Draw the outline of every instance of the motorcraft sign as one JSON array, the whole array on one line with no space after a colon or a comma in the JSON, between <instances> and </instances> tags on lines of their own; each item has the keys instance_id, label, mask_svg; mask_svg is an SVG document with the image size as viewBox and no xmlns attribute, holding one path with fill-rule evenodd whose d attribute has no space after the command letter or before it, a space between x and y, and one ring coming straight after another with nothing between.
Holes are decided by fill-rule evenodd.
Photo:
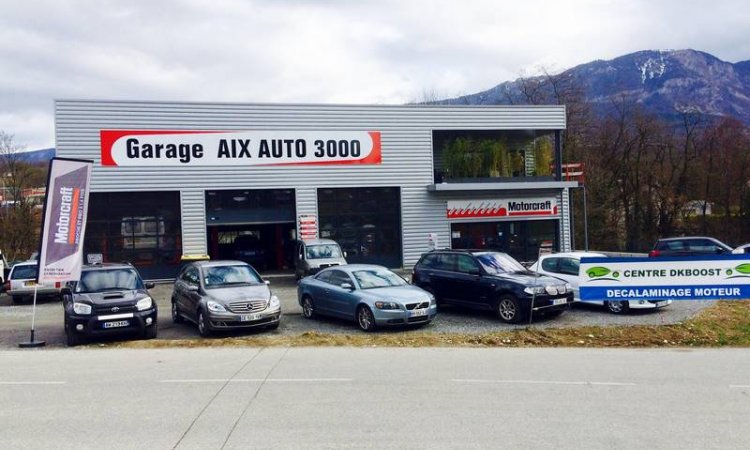
<instances>
[{"instance_id":1,"label":"motorcraft sign","mask_svg":"<svg viewBox=\"0 0 750 450\"><path fill-rule=\"evenodd\" d=\"M543 198L532 198L492 200L451 200L447 201L447 219L481 218L524 217L546 217L558 215L558 207L556 198L552 197L547 197Z\"/></svg>"},{"instance_id":2,"label":"motorcraft sign","mask_svg":"<svg viewBox=\"0 0 750 450\"><path fill-rule=\"evenodd\" d=\"M381 164L381 135L379 131L212 131L160 130L101 130L101 165L106 166L127 166L154 167L175 166L179 167L196 166L263 166Z\"/></svg>"},{"instance_id":3,"label":"motorcraft sign","mask_svg":"<svg viewBox=\"0 0 750 450\"><path fill-rule=\"evenodd\" d=\"M582 258L579 272L581 277L580 296L582 301L592 300L668 300L745 299L750 299L750 258L746 255L714 255L708 256L649 258Z\"/></svg>"},{"instance_id":4,"label":"motorcraft sign","mask_svg":"<svg viewBox=\"0 0 750 450\"><path fill-rule=\"evenodd\" d=\"M61 282L79 279L83 257L82 252L88 206L90 180L93 162L58 158L53 158L50 163L49 178L45 200L41 245L39 261L38 283L48 281Z\"/></svg>"}]
</instances>

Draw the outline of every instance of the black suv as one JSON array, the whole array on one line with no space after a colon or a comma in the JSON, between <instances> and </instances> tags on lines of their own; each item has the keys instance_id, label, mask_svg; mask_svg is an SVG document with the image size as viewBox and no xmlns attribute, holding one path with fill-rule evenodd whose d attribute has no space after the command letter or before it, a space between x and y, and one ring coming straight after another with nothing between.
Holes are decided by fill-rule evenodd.
<instances>
[{"instance_id":1,"label":"black suv","mask_svg":"<svg viewBox=\"0 0 750 450\"><path fill-rule=\"evenodd\" d=\"M88 338L127 333L139 335L147 340L157 336L157 307L147 289L153 288L154 283L144 283L136 269L131 264L104 264L83 266L79 282L70 282L62 291L64 307L64 324L68 347L80 344Z\"/></svg>"},{"instance_id":2,"label":"black suv","mask_svg":"<svg viewBox=\"0 0 750 450\"><path fill-rule=\"evenodd\" d=\"M476 250L436 250L423 255L414 268L412 278L414 284L432 293L436 298L438 305L451 304L477 309L494 311L503 322L516 323L528 318L532 312L559 314L570 306L574 297L572 288L563 280L530 272L514 259L505 253Z\"/></svg>"},{"instance_id":3,"label":"black suv","mask_svg":"<svg viewBox=\"0 0 750 450\"><path fill-rule=\"evenodd\" d=\"M677 256L688 256L705 255L728 254L732 253L733 248L715 238L698 236L693 236L689 237L683 237L663 238L658 240L648 256L650 257Z\"/></svg>"}]
</instances>

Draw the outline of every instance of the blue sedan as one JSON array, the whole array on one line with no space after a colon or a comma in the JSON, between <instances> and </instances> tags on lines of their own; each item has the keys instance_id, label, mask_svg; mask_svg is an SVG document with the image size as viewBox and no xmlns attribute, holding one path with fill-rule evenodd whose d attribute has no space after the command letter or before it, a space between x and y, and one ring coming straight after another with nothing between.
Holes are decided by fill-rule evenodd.
<instances>
[{"instance_id":1,"label":"blue sedan","mask_svg":"<svg viewBox=\"0 0 750 450\"><path fill-rule=\"evenodd\" d=\"M298 301L306 318L312 318L318 314L356 321L363 331L372 331L378 326L401 325L422 325L430 322L437 315L437 306L433 295L418 287L410 285L398 275L383 266L358 264L331 267L301 280L298 286Z\"/></svg>"}]
</instances>

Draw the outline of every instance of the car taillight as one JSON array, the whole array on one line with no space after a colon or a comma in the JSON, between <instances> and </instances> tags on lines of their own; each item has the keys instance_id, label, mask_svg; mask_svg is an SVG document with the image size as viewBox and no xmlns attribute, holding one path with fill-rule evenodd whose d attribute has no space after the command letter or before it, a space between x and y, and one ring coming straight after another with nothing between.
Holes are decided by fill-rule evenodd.
<instances>
[{"instance_id":1,"label":"car taillight","mask_svg":"<svg viewBox=\"0 0 750 450\"><path fill-rule=\"evenodd\" d=\"M55 288L60 288L61 286L61 281L60 283L59 281L55 283Z\"/></svg>"},{"instance_id":2,"label":"car taillight","mask_svg":"<svg viewBox=\"0 0 750 450\"><path fill-rule=\"evenodd\" d=\"M660 253L662 253L658 250L653 250L649 252L648 256L651 257L656 257L660 256Z\"/></svg>"}]
</instances>

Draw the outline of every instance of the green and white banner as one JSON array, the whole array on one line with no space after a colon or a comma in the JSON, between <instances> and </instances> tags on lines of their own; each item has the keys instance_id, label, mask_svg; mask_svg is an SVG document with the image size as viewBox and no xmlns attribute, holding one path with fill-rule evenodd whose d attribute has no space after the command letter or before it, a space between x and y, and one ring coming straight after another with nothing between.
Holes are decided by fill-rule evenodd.
<instances>
[{"instance_id":1,"label":"green and white banner","mask_svg":"<svg viewBox=\"0 0 750 450\"><path fill-rule=\"evenodd\" d=\"M580 297L582 301L621 300L665 300L750 299L750 258L746 255L714 255L707 256L650 258L582 258L580 268Z\"/></svg>"}]
</instances>

